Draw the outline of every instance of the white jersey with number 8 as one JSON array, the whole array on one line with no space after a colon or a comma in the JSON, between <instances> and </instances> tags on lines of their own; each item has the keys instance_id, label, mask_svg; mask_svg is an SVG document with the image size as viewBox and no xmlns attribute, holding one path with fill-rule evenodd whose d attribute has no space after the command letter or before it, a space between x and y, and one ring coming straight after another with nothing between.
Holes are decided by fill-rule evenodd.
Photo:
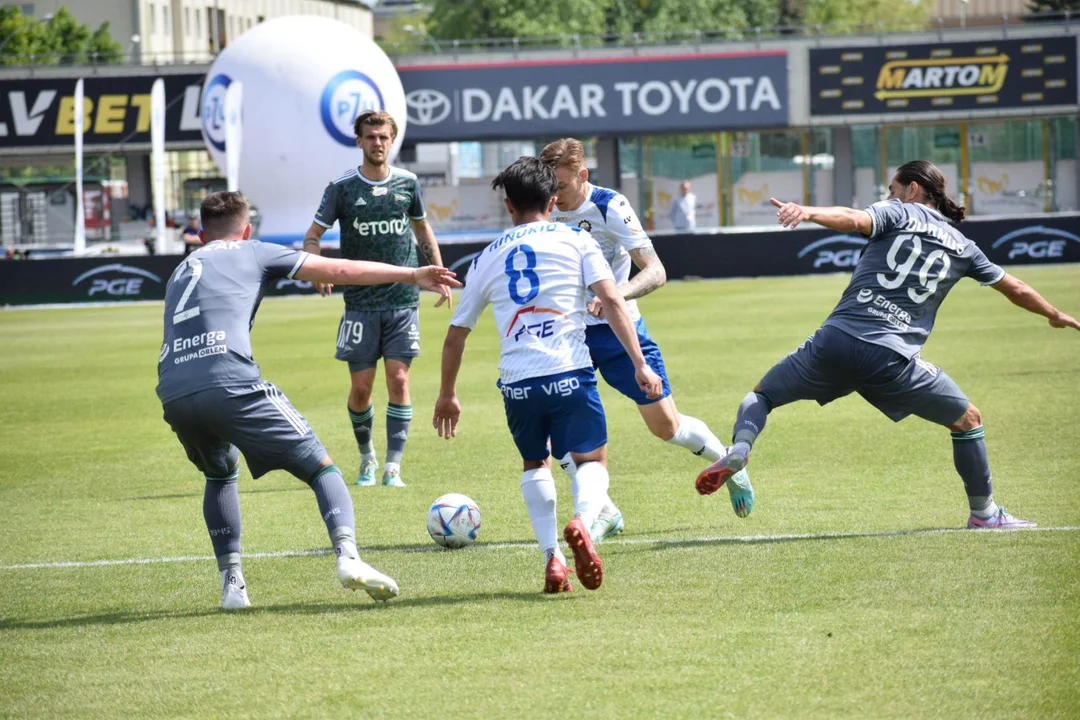
<instances>
[{"instance_id":1,"label":"white jersey with number 8","mask_svg":"<svg viewBox=\"0 0 1080 720\"><path fill-rule=\"evenodd\" d=\"M450 324L472 329L486 306L492 303L501 344L500 379L504 384L591 367L592 363L585 341L587 287L602 280L613 280L612 272L595 240L586 232L559 223L542 221L519 226L508 231L475 257L467 274L466 285Z\"/></svg>"}]
</instances>

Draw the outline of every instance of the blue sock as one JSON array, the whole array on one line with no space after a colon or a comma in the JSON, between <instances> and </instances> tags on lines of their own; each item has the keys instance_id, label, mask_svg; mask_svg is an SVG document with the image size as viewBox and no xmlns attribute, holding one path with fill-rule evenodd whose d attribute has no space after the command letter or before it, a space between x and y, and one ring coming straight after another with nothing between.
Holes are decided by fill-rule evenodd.
<instances>
[{"instance_id":1,"label":"blue sock","mask_svg":"<svg viewBox=\"0 0 1080 720\"><path fill-rule=\"evenodd\" d=\"M745 442L752 447L758 435L764 430L768 415L771 410L771 402L763 395L756 392L750 392L744 398L739 407L737 418L733 431L733 442Z\"/></svg>"}]
</instances>

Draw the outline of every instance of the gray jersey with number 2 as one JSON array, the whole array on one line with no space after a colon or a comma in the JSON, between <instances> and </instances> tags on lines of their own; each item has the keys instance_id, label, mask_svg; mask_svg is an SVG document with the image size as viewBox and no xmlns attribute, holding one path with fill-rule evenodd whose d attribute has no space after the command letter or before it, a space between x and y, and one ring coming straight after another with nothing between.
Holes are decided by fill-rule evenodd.
<instances>
[{"instance_id":1,"label":"gray jersey with number 2","mask_svg":"<svg viewBox=\"0 0 1080 720\"><path fill-rule=\"evenodd\" d=\"M166 286L163 345L159 359L157 393L163 403L213 387L240 386L260 382L261 373L252 356L250 330L263 293L264 284L279 278L293 278L308 257L307 253L259 241L233 241L219 240L209 244L188 256L173 272Z\"/></svg>"},{"instance_id":2,"label":"gray jersey with number 2","mask_svg":"<svg viewBox=\"0 0 1080 720\"><path fill-rule=\"evenodd\" d=\"M871 234L849 284L836 308L825 323L861 340L890 348L908 358L917 355L933 328L938 309L953 286L964 277L970 277L985 285L997 283L1005 274L1004 270L988 260L983 252L935 210L925 205L886 200L866 208L872 219Z\"/></svg>"}]
</instances>

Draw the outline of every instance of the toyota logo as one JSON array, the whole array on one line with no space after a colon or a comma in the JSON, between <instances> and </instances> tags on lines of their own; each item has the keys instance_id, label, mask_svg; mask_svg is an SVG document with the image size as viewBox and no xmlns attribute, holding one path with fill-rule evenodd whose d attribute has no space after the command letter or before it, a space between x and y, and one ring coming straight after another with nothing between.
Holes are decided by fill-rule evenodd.
<instances>
[{"instance_id":1,"label":"toyota logo","mask_svg":"<svg viewBox=\"0 0 1080 720\"><path fill-rule=\"evenodd\" d=\"M444 94L436 90L428 89L421 89L410 92L406 97L408 110L408 121L421 126L428 126L440 123L450 114L452 108L450 99Z\"/></svg>"}]
</instances>

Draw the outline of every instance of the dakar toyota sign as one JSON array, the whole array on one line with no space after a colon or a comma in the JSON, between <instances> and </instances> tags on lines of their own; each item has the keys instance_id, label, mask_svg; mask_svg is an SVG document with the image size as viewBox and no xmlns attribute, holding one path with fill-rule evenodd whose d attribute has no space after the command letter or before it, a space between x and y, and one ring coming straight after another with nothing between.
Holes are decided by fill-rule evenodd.
<instances>
[{"instance_id":1,"label":"dakar toyota sign","mask_svg":"<svg viewBox=\"0 0 1080 720\"><path fill-rule=\"evenodd\" d=\"M678 131L687 132L786 126L788 122L787 58L785 50L703 54L688 56L663 56L416 66L397 68L406 93L411 142L528 137L549 134L604 135Z\"/></svg>"}]
</instances>

